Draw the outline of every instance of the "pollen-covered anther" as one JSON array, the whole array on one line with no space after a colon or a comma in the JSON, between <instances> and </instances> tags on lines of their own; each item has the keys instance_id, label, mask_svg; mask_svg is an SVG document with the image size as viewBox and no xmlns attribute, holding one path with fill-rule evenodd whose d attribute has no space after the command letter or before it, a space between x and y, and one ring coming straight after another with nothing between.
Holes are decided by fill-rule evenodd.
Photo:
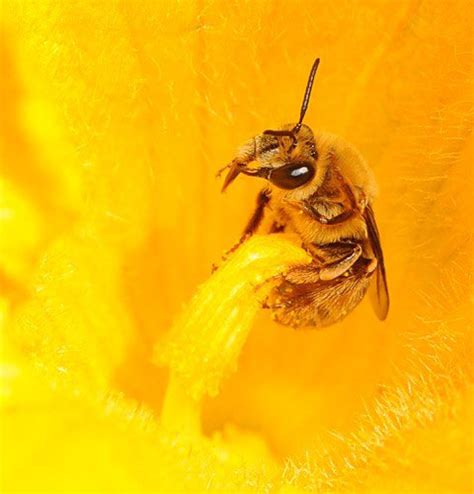
<instances>
[{"instance_id":1,"label":"pollen-covered anther","mask_svg":"<svg viewBox=\"0 0 474 494\"><path fill-rule=\"evenodd\" d=\"M156 348L156 361L170 368L170 380L163 410L162 420L168 427L179 429L188 427L196 432L199 422L200 401L205 394L216 395L223 378L236 368L237 358L251 328L254 319L262 304L271 289L271 284L261 281L274 278L282 273L291 265L308 263L311 259L304 250L282 237L275 235L270 236L254 236L233 253L225 263L202 285L198 289L188 305L177 319L166 340ZM255 284L259 285L259 297L255 296ZM277 301L280 305L282 300Z\"/></svg>"}]
</instances>

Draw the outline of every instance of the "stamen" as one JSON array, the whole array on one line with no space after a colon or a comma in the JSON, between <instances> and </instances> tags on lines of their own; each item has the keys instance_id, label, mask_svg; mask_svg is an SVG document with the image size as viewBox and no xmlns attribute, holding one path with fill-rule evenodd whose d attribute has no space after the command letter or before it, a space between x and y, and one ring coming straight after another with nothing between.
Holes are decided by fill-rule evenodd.
<instances>
[{"instance_id":1,"label":"stamen","mask_svg":"<svg viewBox=\"0 0 474 494\"><path fill-rule=\"evenodd\" d=\"M156 360L170 368L170 379L162 413L162 422L166 427L184 431L193 434L200 434L200 404L204 395L216 395L223 379L236 368L238 357L250 330L254 319L261 307L261 302L257 296L256 287L261 286L258 293L263 298L268 291L264 281L281 273L291 264L310 262L310 258L303 250L284 238L273 235L269 236L254 236L240 247L197 291L172 328L166 341L156 349Z\"/></svg>"}]
</instances>

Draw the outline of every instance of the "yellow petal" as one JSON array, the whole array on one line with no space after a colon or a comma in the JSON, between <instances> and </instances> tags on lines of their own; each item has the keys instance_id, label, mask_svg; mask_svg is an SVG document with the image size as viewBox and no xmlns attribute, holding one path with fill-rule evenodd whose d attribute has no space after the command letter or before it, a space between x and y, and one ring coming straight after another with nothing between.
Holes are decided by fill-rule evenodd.
<instances>
[{"instance_id":1,"label":"yellow petal","mask_svg":"<svg viewBox=\"0 0 474 494\"><path fill-rule=\"evenodd\" d=\"M3 3L2 72L2 145L0 243L1 316L7 348L4 359L6 436L2 440L6 461L1 489L88 490L259 490L348 492L468 492L472 490L472 363L472 191L472 9L469 1L403 0L328 2L306 0L241 2L213 1L153 2L20 2L9 0ZM276 325L268 314L259 312L252 326L245 319L231 346L219 348L217 337L229 342L228 305L215 285L219 272L209 279L210 268L235 241L252 209L259 182L242 178L222 197L214 173L231 160L237 147L250 136L296 118L307 73L315 55L322 60L305 123L339 134L357 146L375 172L380 191L375 207L387 264L393 306L387 323L379 323L365 301L347 320L325 331L298 332ZM168 347L167 362L182 371L175 396L179 404L183 384L198 395L215 390L217 395L204 398L199 409L203 435L190 442L157 425L169 384L167 370L155 365L153 351L167 340L182 342ZM209 361L199 374L199 358L185 349L208 352ZM236 309L246 317L258 307L246 299ZM246 288L257 271L241 272ZM222 312L209 310L214 299L222 301ZM198 318L195 308L207 307Z\"/></svg>"}]
</instances>

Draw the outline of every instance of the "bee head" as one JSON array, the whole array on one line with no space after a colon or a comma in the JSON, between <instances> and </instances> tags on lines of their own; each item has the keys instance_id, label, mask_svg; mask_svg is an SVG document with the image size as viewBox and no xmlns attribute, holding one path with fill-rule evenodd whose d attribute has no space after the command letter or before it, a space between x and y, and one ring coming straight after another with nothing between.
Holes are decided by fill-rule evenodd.
<instances>
[{"instance_id":1,"label":"bee head","mask_svg":"<svg viewBox=\"0 0 474 494\"><path fill-rule=\"evenodd\" d=\"M308 126L304 125L295 141L289 138L286 130L282 130L279 136L260 135L252 140L253 154L254 158L250 161L240 160L235 160L227 166L228 172L223 185L223 191L241 174L265 179L277 188L289 190L297 188L306 184L315 176L318 156L313 132ZM293 124L283 126L283 129L293 129Z\"/></svg>"},{"instance_id":2,"label":"bee head","mask_svg":"<svg viewBox=\"0 0 474 494\"><path fill-rule=\"evenodd\" d=\"M281 189L290 190L302 186L311 181L315 174L315 166L309 161L294 161L275 168L263 166L258 168L250 168L239 166L231 168L224 182L223 190L241 173L249 176L260 177L266 179L272 184Z\"/></svg>"},{"instance_id":3,"label":"bee head","mask_svg":"<svg viewBox=\"0 0 474 494\"><path fill-rule=\"evenodd\" d=\"M308 136L303 134L299 140L299 134L302 127L309 130L312 143L306 157L304 154L287 160L280 167L269 166L264 162L257 168L249 167L248 164L235 161L230 166L223 168L230 168L223 185L222 192L242 173L246 175L261 177L266 179L278 188L289 190L299 187L309 182L315 176L315 166L313 163L317 157L311 131L308 126L303 126L303 120L308 107L312 88L316 73L320 62L318 57L314 62L310 72L301 107L299 121L293 126L284 126L287 127L279 130L265 130L262 136L271 136L276 138L273 143L270 143L270 149L280 148L285 150L289 156L297 147L299 141L303 142L308 140Z\"/></svg>"}]
</instances>

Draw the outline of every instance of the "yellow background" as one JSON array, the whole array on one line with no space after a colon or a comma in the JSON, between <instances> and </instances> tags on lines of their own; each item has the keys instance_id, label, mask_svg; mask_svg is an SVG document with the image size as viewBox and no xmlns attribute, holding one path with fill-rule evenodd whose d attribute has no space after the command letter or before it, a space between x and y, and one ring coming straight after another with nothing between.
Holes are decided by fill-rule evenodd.
<instances>
[{"instance_id":1,"label":"yellow background","mask_svg":"<svg viewBox=\"0 0 474 494\"><path fill-rule=\"evenodd\" d=\"M1 48L2 136L0 215L0 271L3 351L2 490L27 489L163 490L271 488L285 492L307 487L325 492L416 492L467 492L472 486L472 283L472 36L472 6L470 1L205 1L41 1L4 1ZM251 135L296 119L308 72L315 55L322 59L305 123L343 136L360 150L374 170L380 190L375 209L385 252L392 306L388 321L380 324L366 301L344 322L325 331L299 332L273 324L267 314L259 314L240 356L236 372L222 382L219 394L204 401L201 415L204 433L213 439L191 449L161 431L158 420L167 383L167 370L153 363L155 349L197 287L210 276L210 267L236 240L252 208L259 183L241 178L222 196L215 172L232 159L235 149ZM240 452L227 458L226 444Z\"/></svg>"}]
</instances>

